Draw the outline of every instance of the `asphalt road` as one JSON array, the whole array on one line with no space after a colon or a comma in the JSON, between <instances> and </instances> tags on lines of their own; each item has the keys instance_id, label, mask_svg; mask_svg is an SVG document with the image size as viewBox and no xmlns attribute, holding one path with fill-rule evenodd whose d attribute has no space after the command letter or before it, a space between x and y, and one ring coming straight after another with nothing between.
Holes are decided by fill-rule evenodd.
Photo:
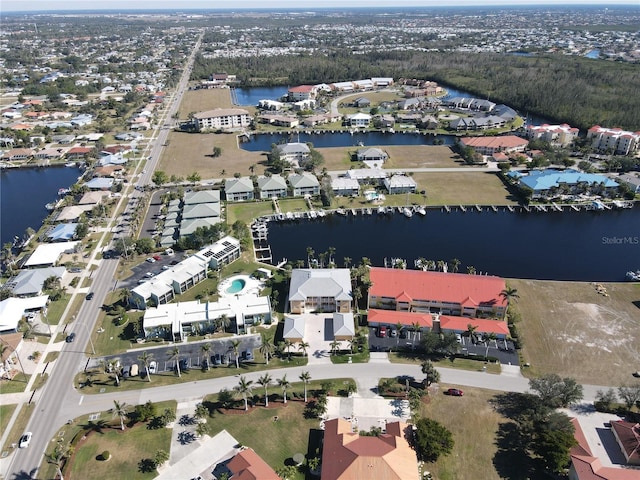
<instances>
[{"instance_id":1,"label":"asphalt road","mask_svg":"<svg viewBox=\"0 0 640 480\"><path fill-rule=\"evenodd\" d=\"M73 387L73 380L76 374L83 369L87 362L85 354L90 338L90 333L95 327L99 312L108 292L115 288L116 284L114 279L118 260L101 260L97 269L87 274L92 280L94 298L83 303L76 318L66 331L76 333L76 341L65 345L49 374L49 379L34 396L35 408L25 430L34 434L29 448L15 450L8 469L8 478L24 480L34 478L45 453L50 447L50 440L54 438L59 428L69 419L77 417L77 406L81 401L80 396ZM144 173L139 176L138 185L145 186L151 181L152 173L157 165L162 147L168 135L168 130L160 127L164 122L169 121L178 108L188 81L195 56L200 47L201 36L188 60L181 79L169 100L168 105L145 151L150 148L150 158L147 162ZM138 192L134 190L131 197L137 196ZM94 251L91 259L95 258L97 250ZM110 224L115 221L112 217Z\"/></svg>"}]
</instances>

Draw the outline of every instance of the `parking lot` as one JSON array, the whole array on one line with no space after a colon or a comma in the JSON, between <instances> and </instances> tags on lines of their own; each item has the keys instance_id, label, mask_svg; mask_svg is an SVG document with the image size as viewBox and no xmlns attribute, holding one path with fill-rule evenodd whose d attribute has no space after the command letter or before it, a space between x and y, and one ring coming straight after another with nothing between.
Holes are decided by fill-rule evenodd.
<instances>
[{"instance_id":1,"label":"parking lot","mask_svg":"<svg viewBox=\"0 0 640 480\"><path fill-rule=\"evenodd\" d=\"M155 276L162 271L167 269L181 261L185 256L181 253L177 252L172 255L167 255L166 253L158 254L151 254L147 259L131 269L133 273L129 278L118 282L118 286L122 288L133 288L143 281L147 280ZM150 257L154 261L149 261Z\"/></svg>"},{"instance_id":2,"label":"parking lot","mask_svg":"<svg viewBox=\"0 0 640 480\"><path fill-rule=\"evenodd\" d=\"M459 354L484 357L486 355L497 358L501 364L510 365L519 365L518 355L511 340L494 340L489 342L489 347L487 353L487 345L483 342L474 342L468 337L460 335L459 341L460 345ZM420 336L418 336L410 329L406 328L402 329L398 332L395 326L387 326L385 336L379 336L379 332L378 327L369 327L369 345L370 351L387 351L417 348L420 342Z\"/></svg>"},{"instance_id":3,"label":"parking lot","mask_svg":"<svg viewBox=\"0 0 640 480\"><path fill-rule=\"evenodd\" d=\"M221 368L235 367L235 358L231 341L237 338L241 343L238 350L240 363L250 363L252 360L246 358L246 352L253 354L260 344L260 335L247 335L213 340L207 340L191 343L177 344L180 350L181 371L193 368L204 368L203 362L205 358L202 354L201 345L208 342L212 347L207 354L210 367ZM176 344L167 343L160 346L151 346L146 349L141 348L115 355L99 358L91 358L88 368L101 368L101 362L107 363L115 359L119 359L121 367L125 367L137 364L139 368L139 375L144 376L146 373L142 364L138 358L145 350L156 363L158 373L175 370L175 360L170 358L170 352ZM217 354L220 358L220 364L216 366L213 360Z\"/></svg>"}]
</instances>

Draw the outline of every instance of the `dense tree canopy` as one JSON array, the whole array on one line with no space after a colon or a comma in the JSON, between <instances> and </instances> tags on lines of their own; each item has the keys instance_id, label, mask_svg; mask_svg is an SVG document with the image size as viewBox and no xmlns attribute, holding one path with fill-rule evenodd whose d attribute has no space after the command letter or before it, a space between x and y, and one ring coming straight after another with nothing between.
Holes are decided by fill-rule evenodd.
<instances>
[{"instance_id":1,"label":"dense tree canopy","mask_svg":"<svg viewBox=\"0 0 640 480\"><path fill-rule=\"evenodd\" d=\"M454 444L453 436L449 430L436 421L428 418L422 418L416 422L415 439L415 448L418 458L423 461L434 462L442 455L447 455L452 451Z\"/></svg>"}]
</instances>

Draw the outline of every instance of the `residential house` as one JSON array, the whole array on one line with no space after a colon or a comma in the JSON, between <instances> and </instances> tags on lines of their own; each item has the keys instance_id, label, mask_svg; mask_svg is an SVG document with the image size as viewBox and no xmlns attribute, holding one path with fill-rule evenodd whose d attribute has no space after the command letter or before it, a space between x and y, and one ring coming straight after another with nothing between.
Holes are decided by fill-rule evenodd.
<instances>
[{"instance_id":1,"label":"residential house","mask_svg":"<svg viewBox=\"0 0 640 480\"><path fill-rule=\"evenodd\" d=\"M361 436L358 432L353 432L351 421L340 418L335 418L325 422L323 445L321 480L371 479L382 480L420 480L420 475L416 454L409 442L413 434L411 426L403 422L391 422L387 423L383 432L376 436Z\"/></svg>"},{"instance_id":2,"label":"residential house","mask_svg":"<svg viewBox=\"0 0 640 480\"><path fill-rule=\"evenodd\" d=\"M460 117L449 122L449 128L458 131L467 131L486 130L494 128L503 128L506 124L506 120L502 117L494 115L488 115L486 116Z\"/></svg>"},{"instance_id":3,"label":"residential house","mask_svg":"<svg viewBox=\"0 0 640 480\"><path fill-rule=\"evenodd\" d=\"M366 128L370 125L372 117L371 115L363 113L357 113L355 114L347 115L346 120L347 125L352 127L359 128Z\"/></svg>"},{"instance_id":4,"label":"residential house","mask_svg":"<svg viewBox=\"0 0 640 480\"><path fill-rule=\"evenodd\" d=\"M357 180L360 185L367 184L383 185L385 180L388 175L386 171L380 168L365 168L361 169L348 169L344 177Z\"/></svg>"},{"instance_id":5,"label":"residential house","mask_svg":"<svg viewBox=\"0 0 640 480\"><path fill-rule=\"evenodd\" d=\"M75 135L54 135L51 137L52 141L52 143L56 143L62 145L68 145L72 143L75 139Z\"/></svg>"},{"instance_id":6,"label":"residential house","mask_svg":"<svg viewBox=\"0 0 640 480\"><path fill-rule=\"evenodd\" d=\"M415 110L421 108L421 102L419 98L410 98L399 101L398 101L397 105L399 110Z\"/></svg>"},{"instance_id":7,"label":"residential house","mask_svg":"<svg viewBox=\"0 0 640 480\"><path fill-rule=\"evenodd\" d=\"M299 343L303 341L305 337L305 333L306 323L304 318L300 316L286 316L284 320L283 334L283 338L288 340L293 343Z\"/></svg>"},{"instance_id":8,"label":"residential house","mask_svg":"<svg viewBox=\"0 0 640 480\"><path fill-rule=\"evenodd\" d=\"M492 155L497 152L511 153L512 152L523 152L528 144L529 141L513 135L507 135L503 136L490 136L464 137L459 140L463 146L472 148L478 153L482 155Z\"/></svg>"},{"instance_id":9,"label":"residential house","mask_svg":"<svg viewBox=\"0 0 640 480\"><path fill-rule=\"evenodd\" d=\"M373 147L367 148L361 148L356 151L356 155L357 161L367 161L378 162L382 163L389 159L389 156L386 152L379 148Z\"/></svg>"},{"instance_id":10,"label":"residential house","mask_svg":"<svg viewBox=\"0 0 640 480\"><path fill-rule=\"evenodd\" d=\"M496 276L474 275L429 271L396 269L372 267L370 271L369 308L425 313L435 313L443 315L479 318L494 318L503 319L506 313L507 301L502 294L506 287L504 280Z\"/></svg>"},{"instance_id":11,"label":"residential house","mask_svg":"<svg viewBox=\"0 0 640 480\"><path fill-rule=\"evenodd\" d=\"M241 109L231 108L229 109L217 109L196 113L194 119L199 130L218 129L222 130L241 129L249 126L251 122L251 118L248 111Z\"/></svg>"},{"instance_id":12,"label":"residential house","mask_svg":"<svg viewBox=\"0 0 640 480\"><path fill-rule=\"evenodd\" d=\"M335 341L349 341L353 339L355 335L355 327L354 316L352 312L334 312L332 316L332 332Z\"/></svg>"},{"instance_id":13,"label":"residential house","mask_svg":"<svg viewBox=\"0 0 640 480\"><path fill-rule=\"evenodd\" d=\"M46 232L45 237L51 242L65 242L71 240L75 237L75 233L78 226L78 223L63 223L55 226L51 228Z\"/></svg>"},{"instance_id":14,"label":"residential house","mask_svg":"<svg viewBox=\"0 0 640 480\"><path fill-rule=\"evenodd\" d=\"M4 161L9 161L13 162L26 161L34 155L34 151L32 149L24 148L15 148L9 150L2 155L1 159Z\"/></svg>"},{"instance_id":15,"label":"residential house","mask_svg":"<svg viewBox=\"0 0 640 480\"><path fill-rule=\"evenodd\" d=\"M370 106L371 104L370 100L365 97L358 97L352 102L352 106L358 108L365 108Z\"/></svg>"},{"instance_id":16,"label":"residential house","mask_svg":"<svg viewBox=\"0 0 640 480\"><path fill-rule=\"evenodd\" d=\"M86 157L90 155L94 148L90 147L73 147L66 152L66 159L71 160L85 159Z\"/></svg>"},{"instance_id":17,"label":"residential house","mask_svg":"<svg viewBox=\"0 0 640 480\"><path fill-rule=\"evenodd\" d=\"M18 333L18 326L20 321L27 312L35 312L46 308L49 298L46 294L39 296L22 298L12 297L0 301L0 335L0 339L4 338L5 334Z\"/></svg>"},{"instance_id":18,"label":"residential house","mask_svg":"<svg viewBox=\"0 0 640 480\"><path fill-rule=\"evenodd\" d=\"M300 174L289 175L288 180L293 190L293 197L309 195L312 196L319 195L320 191L320 185L316 176L308 172L304 172Z\"/></svg>"},{"instance_id":19,"label":"residential house","mask_svg":"<svg viewBox=\"0 0 640 480\"><path fill-rule=\"evenodd\" d=\"M290 287L288 300L291 314L299 314L318 311L325 312L335 312L346 313L351 312L352 301L350 271L346 269L294 269L291 274Z\"/></svg>"},{"instance_id":20,"label":"residential house","mask_svg":"<svg viewBox=\"0 0 640 480\"><path fill-rule=\"evenodd\" d=\"M45 148L40 150L35 153L34 157L39 160L48 160L59 159L63 157L64 153L63 149L57 148Z\"/></svg>"},{"instance_id":21,"label":"residential house","mask_svg":"<svg viewBox=\"0 0 640 480\"><path fill-rule=\"evenodd\" d=\"M268 177L264 176L259 177L257 182L259 193L261 199L282 198L286 197L288 194L288 188L286 180L281 175L272 175Z\"/></svg>"},{"instance_id":22,"label":"residential house","mask_svg":"<svg viewBox=\"0 0 640 480\"><path fill-rule=\"evenodd\" d=\"M23 270L17 275L11 278L5 283L4 287L9 289L17 297L29 297L41 295L45 281L51 277L55 277L61 280L66 271L66 267L48 267L46 268L39 268Z\"/></svg>"},{"instance_id":23,"label":"residential house","mask_svg":"<svg viewBox=\"0 0 640 480\"><path fill-rule=\"evenodd\" d=\"M254 187L252 179L249 177L240 177L238 178L225 179L225 194L226 200L232 202L254 200Z\"/></svg>"},{"instance_id":24,"label":"residential house","mask_svg":"<svg viewBox=\"0 0 640 480\"><path fill-rule=\"evenodd\" d=\"M347 177L335 177L331 179L331 185L332 189L337 196L358 196L360 189L360 185L358 180Z\"/></svg>"},{"instance_id":25,"label":"residential house","mask_svg":"<svg viewBox=\"0 0 640 480\"><path fill-rule=\"evenodd\" d=\"M229 480L278 480L281 478L253 449L244 446L243 449L232 458L226 465L232 474Z\"/></svg>"},{"instance_id":26,"label":"residential house","mask_svg":"<svg viewBox=\"0 0 640 480\"><path fill-rule=\"evenodd\" d=\"M305 143L288 143L277 145L276 148L281 160L284 160L292 164L292 166L304 166L304 163L308 161L311 157L311 151L309 146Z\"/></svg>"},{"instance_id":27,"label":"residential house","mask_svg":"<svg viewBox=\"0 0 640 480\"><path fill-rule=\"evenodd\" d=\"M315 86L311 85L299 85L301 86L292 87L288 89L288 96L289 100L294 102L297 101L306 100L315 98L317 90Z\"/></svg>"},{"instance_id":28,"label":"residential house","mask_svg":"<svg viewBox=\"0 0 640 480\"><path fill-rule=\"evenodd\" d=\"M415 193L417 186L416 182L411 177L404 175L396 174L391 177L385 178L383 182L389 194Z\"/></svg>"},{"instance_id":29,"label":"residential house","mask_svg":"<svg viewBox=\"0 0 640 480\"><path fill-rule=\"evenodd\" d=\"M619 183L623 183L627 185L633 193L638 194L640 193L640 174L627 173L629 174L622 174L614 179Z\"/></svg>"},{"instance_id":30,"label":"residential house","mask_svg":"<svg viewBox=\"0 0 640 480\"><path fill-rule=\"evenodd\" d=\"M75 127L82 127L90 125L93 121L93 116L89 114L80 114L70 120L71 124Z\"/></svg>"},{"instance_id":31,"label":"residential house","mask_svg":"<svg viewBox=\"0 0 640 480\"><path fill-rule=\"evenodd\" d=\"M277 111L282 109L284 105L284 103L272 100L266 99L264 99L259 101L257 107L263 110Z\"/></svg>"}]
</instances>

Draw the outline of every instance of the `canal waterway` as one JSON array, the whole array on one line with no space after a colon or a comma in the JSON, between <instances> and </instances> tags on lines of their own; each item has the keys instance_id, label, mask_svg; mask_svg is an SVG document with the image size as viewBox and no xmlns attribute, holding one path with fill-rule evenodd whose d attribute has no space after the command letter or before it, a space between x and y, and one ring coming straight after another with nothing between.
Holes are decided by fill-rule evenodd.
<instances>
[{"instance_id":1,"label":"canal waterway","mask_svg":"<svg viewBox=\"0 0 640 480\"><path fill-rule=\"evenodd\" d=\"M449 261L456 258L461 261L459 272L466 272L468 266L473 266L477 273L486 273L511 278L587 281L623 281L628 270L640 268L640 207L631 209L599 212L570 210L542 213L510 212L501 206L496 213L486 207L481 213L470 209L465 212L454 209L449 213L438 209L429 209L426 216L413 215L410 219L399 213L384 215L375 214L352 216L331 215L319 220L269 223L268 238L275 264L284 259L291 261L307 259L307 247L313 248L316 258L331 247L336 248L335 259L338 266L343 266L343 257L350 257L354 265L367 256L375 266L382 266L393 258L405 259L409 268L414 268L414 261L419 258Z\"/></svg>"},{"instance_id":2,"label":"canal waterway","mask_svg":"<svg viewBox=\"0 0 640 480\"><path fill-rule=\"evenodd\" d=\"M58 189L67 188L76 183L82 172L79 168L59 166L61 167L0 169L0 241L2 245L13 240L14 236L22 236L28 227L38 230L47 214L46 204L58 199Z\"/></svg>"}]
</instances>

